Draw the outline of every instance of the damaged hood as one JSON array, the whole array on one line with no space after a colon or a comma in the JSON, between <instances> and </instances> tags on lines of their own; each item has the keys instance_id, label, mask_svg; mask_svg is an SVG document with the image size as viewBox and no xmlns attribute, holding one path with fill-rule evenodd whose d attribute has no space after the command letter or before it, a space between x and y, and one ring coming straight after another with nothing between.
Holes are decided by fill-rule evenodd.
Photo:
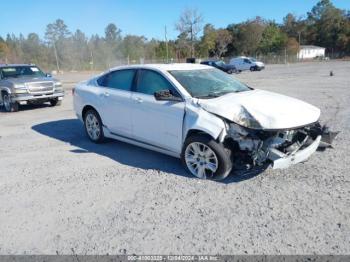
<instances>
[{"instance_id":1,"label":"damaged hood","mask_svg":"<svg viewBox=\"0 0 350 262\"><path fill-rule=\"evenodd\" d=\"M253 90L237 93L231 93L212 99L199 99L200 106L207 111L225 118L236 123L240 124L249 128L255 128L250 125L251 121L247 121L246 124L242 123L242 114L244 118L249 117L259 124L261 129L288 129L302 126L316 122L320 116L320 109L307 103L297 99L275 93L261 90Z\"/></svg>"}]
</instances>

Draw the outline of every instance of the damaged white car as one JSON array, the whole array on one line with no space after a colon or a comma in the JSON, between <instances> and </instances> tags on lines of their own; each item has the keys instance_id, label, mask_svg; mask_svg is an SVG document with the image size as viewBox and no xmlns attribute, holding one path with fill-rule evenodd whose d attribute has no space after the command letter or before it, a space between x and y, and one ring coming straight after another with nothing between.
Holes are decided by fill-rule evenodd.
<instances>
[{"instance_id":1,"label":"damaged white car","mask_svg":"<svg viewBox=\"0 0 350 262\"><path fill-rule=\"evenodd\" d=\"M270 165L274 168L286 168L293 164L304 161L312 155L321 144L329 145L335 134L329 132L319 124L320 110L312 105L296 99L270 92L253 89L217 69L203 65L187 64L160 64L158 65L141 65L118 67L77 85L73 91L74 97L74 107L78 118L83 121L88 136L93 142L100 143L106 137L116 139L180 158L190 173L199 178L221 180L236 170L249 170Z\"/></svg>"}]
</instances>

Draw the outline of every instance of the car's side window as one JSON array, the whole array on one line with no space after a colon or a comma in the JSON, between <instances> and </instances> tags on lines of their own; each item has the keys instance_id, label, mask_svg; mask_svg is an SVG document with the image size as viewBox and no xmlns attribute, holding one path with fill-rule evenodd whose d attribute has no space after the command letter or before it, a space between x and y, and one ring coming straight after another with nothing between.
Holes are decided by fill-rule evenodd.
<instances>
[{"instance_id":1,"label":"car's side window","mask_svg":"<svg viewBox=\"0 0 350 262\"><path fill-rule=\"evenodd\" d=\"M138 82L137 86L136 91L141 93L151 95L153 96L155 92L157 92L163 90L171 90L172 94L175 96L181 97L178 93L168 80L160 74L154 71L150 70L140 70L138 76Z\"/></svg>"},{"instance_id":2,"label":"car's side window","mask_svg":"<svg viewBox=\"0 0 350 262\"><path fill-rule=\"evenodd\" d=\"M133 81L135 74L136 71L132 69L126 69L124 70L117 70L109 73L101 77L97 80L97 83L101 86L118 89L128 91L130 91L132 87Z\"/></svg>"}]
</instances>

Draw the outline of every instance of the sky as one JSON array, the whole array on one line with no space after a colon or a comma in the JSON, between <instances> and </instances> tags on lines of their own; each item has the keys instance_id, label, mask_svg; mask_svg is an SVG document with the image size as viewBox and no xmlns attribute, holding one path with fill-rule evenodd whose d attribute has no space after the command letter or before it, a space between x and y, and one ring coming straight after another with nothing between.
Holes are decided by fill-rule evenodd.
<instances>
[{"instance_id":1,"label":"sky","mask_svg":"<svg viewBox=\"0 0 350 262\"><path fill-rule=\"evenodd\" d=\"M32 32L36 33L43 38L46 26L59 18L64 20L71 32L80 29L89 36L95 34L104 35L104 30L108 23L115 23L122 31L122 35L131 34L142 35L148 38L164 39L164 27L167 26L168 39L175 39L178 34L175 29L175 24L184 8L195 8L202 14L204 22L213 24L216 28L225 27L229 24L242 22L258 15L280 23L285 15L290 12L298 16L304 15L319 1L315 0L202 0L96 0L0 0L0 36L5 37L7 33L13 33L18 36L21 32L25 36ZM332 0L333 4L338 8L350 10L350 0Z\"/></svg>"}]
</instances>

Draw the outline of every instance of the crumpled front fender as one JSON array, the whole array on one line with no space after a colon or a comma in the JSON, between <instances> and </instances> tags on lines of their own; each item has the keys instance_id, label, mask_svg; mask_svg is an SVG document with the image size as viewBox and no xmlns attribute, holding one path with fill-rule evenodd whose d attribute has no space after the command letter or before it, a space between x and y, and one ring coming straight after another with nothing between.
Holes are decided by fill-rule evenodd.
<instances>
[{"instance_id":1,"label":"crumpled front fender","mask_svg":"<svg viewBox=\"0 0 350 262\"><path fill-rule=\"evenodd\" d=\"M196 130L201 131L210 135L214 140L218 139L222 141L226 134L226 128L224 120L215 115L204 110L200 106L193 104L186 105L183 127L183 141L185 140L188 134L192 130Z\"/></svg>"}]
</instances>

